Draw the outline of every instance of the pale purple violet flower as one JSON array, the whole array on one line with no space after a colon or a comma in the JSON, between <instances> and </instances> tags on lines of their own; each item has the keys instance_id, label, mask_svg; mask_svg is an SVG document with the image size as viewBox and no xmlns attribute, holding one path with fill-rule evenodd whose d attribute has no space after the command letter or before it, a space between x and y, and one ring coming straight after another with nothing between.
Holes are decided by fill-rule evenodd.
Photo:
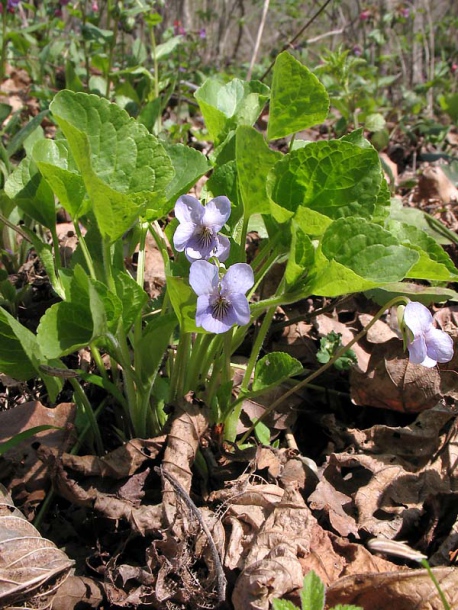
<instances>
[{"instance_id":1,"label":"pale purple violet flower","mask_svg":"<svg viewBox=\"0 0 458 610\"><path fill-rule=\"evenodd\" d=\"M221 279L218 267L204 260L198 260L191 265L189 280L191 287L197 295L196 325L210 332L218 334L226 332L235 324L242 325L248 324L250 320L250 310L248 301L245 294L254 285L254 277L252 268L247 263L236 263L230 267Z\"/></svg>"},{"instance_id":2,"label":"pale purple violet flower","mask_svg":"<svg viewBox=\"0 0 458 610\"><path fill-rule=\"evenodd\" d=\"M418 302L409 302L405 308L402 322L407 332L405 333L410 362L414 364L419 364L432 369L438 362L443 363L450 361L453 357L454 350L452 338L446 333L436 328L433 324L433 318L430 312L425 306Z\"/></svg>"},{"instance_id":3,"label":"pale purple violet flower","mask_svg":"<svg viewBox=\"0 0 458 610\"><path fill-rule=\"evenodd\" d=\"M177 200L175 207L175 215L180 223L175 232L173 239L174 245L177 251L184 251L187 259L191 262L201 259L208 259L213 256L222 261L226 260L229 255L230 243L228 238L218 233L227 221L231 212L229 199L224 196L216 197L204 206L195 197L184 195Z\"/></svg>"}]
</instances>

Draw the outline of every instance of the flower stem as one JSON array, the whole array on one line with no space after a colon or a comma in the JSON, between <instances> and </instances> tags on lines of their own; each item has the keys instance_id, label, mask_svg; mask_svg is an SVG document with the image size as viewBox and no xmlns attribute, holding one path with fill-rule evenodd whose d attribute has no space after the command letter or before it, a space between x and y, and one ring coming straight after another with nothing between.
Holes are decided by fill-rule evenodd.
<instances>
[{"instance_id":1,"label":"flower stem","mask_svg":"<svg viewBox=\"0 0 458 610\"><path fill-rule=\"evenodd\" d=\"M184 332L179 340L172 371L170 386L170 399L172 402L178 400L184 396L186 370L189 360L189 356L191 345L191 333Z\"/></svg>"},{"instance_id":2,"label":"flower stem","mask_svg":"<svg viewBox=\"0 0 458 610\"><path fill-rule=\"evenodd\" d=\"M302 389L333 365L335 361L345 354L347 350L360 340L379 319L384 314L386 310L397 304L407 304L409 299L402 296L397 296L391 300L378 311L370 322L346 345L337 350L327 363L323 364L321 367L312 373L302 381L283 394L269 406L245 433L240 441L241 445L245 442L256 426L261 421L294 393Z\"/></svg>"},{"instance_id":3,"label":"flower stem","mask_svg":"<svg viewBox=\"0 0 458 610\"><path fill-rule=\"evenodd\" d=\"M89 273L92 279L97 279L96 273L90 253L85 240L82 234L77 219L73 223L76 234L78 238L78 243L80 246L84 256L85 261L89 271Z\"/></svg>"}]
</instances>

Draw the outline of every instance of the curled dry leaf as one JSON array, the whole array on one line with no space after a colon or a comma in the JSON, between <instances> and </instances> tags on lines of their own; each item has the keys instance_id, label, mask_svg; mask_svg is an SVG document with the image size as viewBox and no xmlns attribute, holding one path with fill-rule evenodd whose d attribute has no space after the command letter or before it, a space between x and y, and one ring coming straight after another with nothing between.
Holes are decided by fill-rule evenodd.
<instances>
[{"instance_id":1,"label":"curled dry leaf","mask_svg":"<svg viewBox=\"0 0 458 610\"><path fill-rule=\"evenodd\" d=\"M309 497L310 508L313 510L322 511L327 515L331 526L335 531L342 536L347 536L351 534L359 539L358 528L355 519L351 514L352 504L352 498L338 490L324 477L318 484L316 489ZM345 510L345 506L350 507L350 515Z\"/></svg>"},{"instance_id":2,"label":"curled dry leaf","mask_svg":"<svg viewBox=\"0 0 458 610\"><path fill-rule=\"evenodd\" d=\"M348 431L353 438L354 444L365 453L376 454L391 454L410 461L414 460L417 467L430 460L431 456L437 452L442 443L441 432L455 416L449 409L438 405L430 410L420 413L412 424L401 426L376 425L364 430L352 429Z\"/></svg>"},{"instance_id":3,"label":"curled dry leaf","mask_svg":"<svg viewBox=\"0 0 458 610\"><path fill-rule=\"evenodd\" d=\"M300 494L291 488L284 491L282 499L270 512L254 537L244 560L244 567L236 583L232 598L235 610L267 610L273 598L282 596L300 589L302 583L303 563L308 558L314 567L320 563L320 575L328 580L334 569L332 565L339 562L337 556L334 552L327 533L319 526ZM317 556L321 556L321 562L316 561Z\"/></svg>"},{"instance_id":4,"label":"curled dry leaf","mask_svg":"<svg viewBox=\"0 0 458 610\"><path fill-rule=\"evenodd\" d=\"M391 455L381 455L377 456L346 454L333 454L329 458L323 473L324 478L333 486L353 499L352 512L357 516L356 520L358 529L376 536L383 536L392 540L403 527L405 532L416 523L421 513L423 505L426 499L439 493L446 493L450 488L451 480L442 475L442 463L439 459L434 464L429 464L415 472L411 471L406 463ZM320 482L315 493L319 492L322 484ZM346 473L345 479L341 471Z\"/></svg>"},{"instance_id":5,"label":"curled dry leaf","mask_svg":"<svg viewBox=\"0 0 458 610\"><path fill-rule=\"evenodd\" d=\"M138 487L142 480L142 473L136 480L136 487L135 496L132 500L125 497L126 488L123 483L112 483L108 492L107 489L107 477L96 478L92 477L81 478L78 474L73 473L71 469L64 467L63 462L68 455L59 456L56 452L46 448L41 448L40 453L41 459L52 466L54 489L63 497L73 504L95 509L109 519L117 520L121 519L129 523L133 531L145 535L150 532L156 532L161 526L161 505L138 505L138 499L142 493Z\"/></svg>"},{"instance_id":6,"label":"curled dry leaf","mask_svg":"<svg viewBox=\"0 0 458 610\"><path fill-rule=\"evenodd\" d=\"M33 608L37 610L47 610L51 608L52 601L59 587L66 579L72 567L73 563L64 552L60 550L50 541L42 537L36 528L28 522L19 510L15 508L10 495L4 487L0 484L0 607Z\"/></svg>"},{"instance_id":7,"label":"curled dry leaf","mask_svg":"<svg viewBox=\"0 0 458 610\"><path fill-rule=\"evenodd\" d=\"M329 609L337 604L352 604L373 610L385 610L390 607L399 610L443 610L443 604L427 570L420 570L398 571L383 573L362 573L342 578L336 582L327 589L326 599ZM458 570L454 568L433 568L434 574L451 608L458 608Z\"/></svg>"},{"instance_id":8,"label":"curled dry leaf","mask_svg":"<svg viewBox=\"0 0 458 610\"><path fill-rule=\"evenodd\" d=\"M33 515L36 505L43 501L50 483L50 469L39 459L37 446L53 448L59 451L69 450L74 440L73 425L76 413L76 407L74 403L61 403L54 408L47 408L37 401L21 404L12 409L0 412L0 443L6 441L20 433L35 427L45 425L61 428L45 430L25 439L4 454L3 459L8 463L10 470L7 486L11 490L16 501L28 517Z\"/></svg>"},{"instance_id":9,"label":"curled dry leaf","mask_svg":"<svg viewBox=\"0 0 458 610\"><path fill-rule=\"evenodd\" d=\"M133 475L142 464L148 460L154 460L162 449L167 437L163 436L152 439L132 439L103 457L91 456L93 455L79 456L65 453L62 457L63 466L83 475L92 477L97 476L119 479Z\"/></svg>"},{"instance_id":10,"label":"curled dry leaf","mask_svg":"<svg viewBox=\"0 0 458 610\"><path fill-rule=\"evenodd\" d=\"M191 467L194 462L200 439L207 429L209 422L207 409L189 394L185 398L185 404L177 406L172 421L162 464L162 468L174 478L189 495L191 487L192 477ZM170 482L164 479L163 484L163 503L164 517L169 525L180 526L175 522L177 501L176 492Z\"/></svg>"}]
</instances>

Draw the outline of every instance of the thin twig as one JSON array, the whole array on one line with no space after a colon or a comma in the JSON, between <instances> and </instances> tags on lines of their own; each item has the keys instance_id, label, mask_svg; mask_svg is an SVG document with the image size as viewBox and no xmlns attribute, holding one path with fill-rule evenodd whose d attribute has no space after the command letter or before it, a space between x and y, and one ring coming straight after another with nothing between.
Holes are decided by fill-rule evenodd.
<instances>
[{"instance_id":1,"label":"thin twig","mask_svg":"<svg viewBox=\"0 0 458 610\"><path fill-rule=\"evenodd\" d=\"M174 489L177 495L181 498L192 513L196 518L205 534L207 538L210 549L213 559L217 575L216 578L217 582L218 602L224 602L226 595L226 586L227 582L221 560L217 548L210 531L207 525L203 519L197 507L192 500L187 492L177 480L166 470L162 467L155 467L155 471L168 481Z\"/></svg>"},{"instance_id":2,"label":"thin twig","mask_svg":"<svg viewBox=\"0 0 458 610\"><path fill-rule=\"evenodd\" d=\"M332 0L326 0L325 2L318 10L306 23L293 38L284 45L281 51L285 50L292 46L302 35L305 31L325 9ZM263 81L265 77L269 74L275 63L275 59L269 66L259 80Z\"/></svg>"},{"instance_id":3,"label":"thin twig","mask_svg":"<svg viewBox=\"0 0 458 610\"><path fill-rule=\"evenodd\" d=\"M251 80L252 71L254 66L259 49L265 24L269 6L270 0L264 0L264 3L262 15L260 23L258 30L256 41L251 60L249 68L247 75L247 81Z\"/></svg>"}]
</instances>

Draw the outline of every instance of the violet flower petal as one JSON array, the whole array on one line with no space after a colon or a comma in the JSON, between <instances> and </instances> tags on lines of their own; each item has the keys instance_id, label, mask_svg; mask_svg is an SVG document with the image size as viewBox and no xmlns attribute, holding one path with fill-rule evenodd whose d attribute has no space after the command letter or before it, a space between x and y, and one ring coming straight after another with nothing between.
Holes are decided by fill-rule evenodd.
<instances>
[{"instance_id":1,"label":"violet flower petal","mask_svg":"<svg viewBox=\"0 0 458 610\"><path fill-rule=\"evenodd\" d=\"M454 347L452 338L446 333L436 328L433 324L433 318L431 312L419 302L411 302L406 305L404 312L403 322L407 330L407 346L409 353L410 362L430 368L434 367L439 362L443 363L450 361L453 357Z\"/></svg>"},{"instance_id":2,"label":"violet flower petal","mask_svg":"<svg viewBox=\"0 0 458 610\"><path fill-rule=\"evenodd\" d=\"M411 363L416 364L423 364L423 363L427 357L427 351L425 338L420 334L411 341L409 341L407 345L409 353L409 359ZM432 366L436 365L434 363Z\"/></svg>"},{"instance_id":3,"label":"violet flower petal","mask_svg":"<svg viewBox=\"0 0 458 610\"><path fill-rule=\"evenodd\" d=\"M254 276L252 268L247 263L236 263L230 267L221 281L222 293L229 295L233 293L246 295L244 294L254 285Z\"/></svg>"},{"instance_id":4,"label":"violet flower petal","mask_svg":"<svg viewBox=\"0 0 458 610\"><path fill-rule=\"evenodd\" d=\"M250 319L250 309L249 305L248 300L245 295L241 294L232 294L230 298L231 307L236 319L234 323L243 326L249 323Z\"/></svg>"},{"instance_id":5,"label":"violet flower petal","mask_svg":"<svg viewBox=\"0 0 458 610\"><path fill-rule=\"evenodd\" d=\"M193 223L184 222L179 224L175 231L173 238L174 247L178 252L182 252L186 248L188 243L192 238L194 234L196 227Z\"/></svg>"},{"instance_id":6,"label":"violet flower petal","mask_svg":"<svg viewBox=\"0 0 458 610\"><path fill-rule=\"evenodd\" d=\"M414 336L427 331L434 321L431 313L425 306L418 302L409 302L406 306L404 312L404 324L410 329Z\"/></svg>"},{"instance_id":7,"label":"violet flower petal","mask_svg":"<svg viewBox=\"0 0 458 610\"><path fill-rule=\"evenodd\" d=\"M243 325L248 324L250 320L250 309L245 293L254 283L253 271L250 266L244 263L238 263L230 267L222 279L220 280L218 267L204 260L197 260L191 264L189 280L191 287L197 295L196 325L202 327L207 331L219 334L227 331L236 324Z\"/></svg>"},{"instance_id":8,"label":"violet flower petal","mask_svg":"<svg viewBox=\"0 0 458 610\"><path fill-rule=\"evenodd\" d=\"M230 242L227 237L222 235L218 235L216 239L217 244L215 249L212 254L212 256L217 257L222 263L228 258L230 251Z\"/></svg>"},{"instance_id":9,"label":"violet flower petal","mask_svg":"<svg viewBox=\"0 0 458 610\"><path fill-rule=\"evenodd\" d=\"M231 211L231 204L228 198L224 196L219 196L208 202L204 208L204 214L202 220L202 224L213 229L217 232L222 228L229 218Z\"/></svg>"},{"instance_id":10,"label":"violet flower petal","mask_svg":"<svg viewBox=\"0 0 458 610\"><path fill-rule=\"evenodd\" d=\"M214 306L215 298L210 295L200 295L197 300L196 321L196 325L202 327L209 332L220 334L226 332L237 322L232 311L228 311L222 319L215 317L214 312Z\"/></svg>"},{"instance_id":11,"label":"violet flower petal","mask_svg":"<svg viewBox=\"0 0 458 610\"><path fill-rule=\"evenodd\" d=\"M451 336L437 328L431 327L425 335L425 339L427 347L427 355L434 360L441 363L449 362L453 358L454 348L453 340Z\"/></svg>"},{"instance_id":12,"label":"violet flower petal","mask_svg":"<svg viewBox=\"0 0 458 610\"><path fill-rule=\"evenodd\" d=\"M218 272L218 268L214 265L204 260L198 260L193 262L190 268L189 282L193 290L198 296L207 295L211 296L218 291L218 285L219 279Z\"/></svg>"},{"instance_id":13,"label":"violet flower petal","mask_svg":"<svg viewBox=\"0 0 458 610\"><path fill-rule=\"evenodd\" d=\"M195 198L189 195L184 195L179 197L174 208L175 216L179 221L181 223L191 223L195 225L201 224L205 211L204 206Z\"/></svg>"}]
</instances>

